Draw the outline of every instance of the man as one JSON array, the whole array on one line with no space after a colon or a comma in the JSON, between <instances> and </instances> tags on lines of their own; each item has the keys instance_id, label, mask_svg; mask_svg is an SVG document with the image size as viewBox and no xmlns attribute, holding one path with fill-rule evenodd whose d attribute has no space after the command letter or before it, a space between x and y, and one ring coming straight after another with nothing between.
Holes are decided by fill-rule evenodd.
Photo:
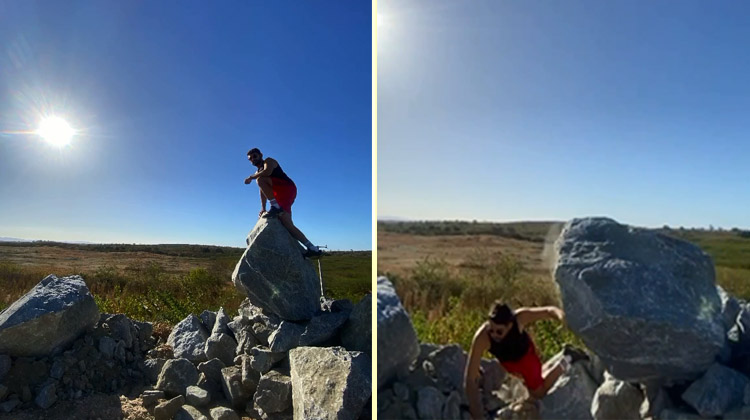
<instances>
[{"instance_id":1,"label":"man","mask_svg":"<svg viewBox=\"0 0 750 420\"><path fill-rule=\"evenodd\" d=\"M295 239L304 244L307 250L303 255L307 257L321 256L322 252L317 246L313 245L299 229L293 224L291 216L291 207L296 197L297 190L295 184L283 171L278 162L271 158L263 159L263 155L258 148L253 148L247 152L248 159L257 169L256 173L245 179L245 184L249 184L255 179L259 187L262 207L258 217L277 217ZM267 200L271 206L270 210L266 211L266 204Z\"/></svg>"},{"instance_id":2,"label":"man","mask_svg":"<svg viewBox=\"0 0 750 420\"><path fill-rule=\"evenodd\" d=\"M484 419L478 386L480 378L480 365L482 356L487 350L495 356L507 372L521 377L532 398L541 399L554 384L563 372L567 371L573 362L588 358L587 354L566 345L563 358L553 366L542 366L532 340L524 329L528 325L539 320L554 319L564 322L564 314L561 309L553 306L532 308L520 308L515 311L500 301L495 301L490 309L488 320L481 325L474 336L465 370L464 384L468 399L471 416L475 419Z\"/></svg>"}]
</instances>

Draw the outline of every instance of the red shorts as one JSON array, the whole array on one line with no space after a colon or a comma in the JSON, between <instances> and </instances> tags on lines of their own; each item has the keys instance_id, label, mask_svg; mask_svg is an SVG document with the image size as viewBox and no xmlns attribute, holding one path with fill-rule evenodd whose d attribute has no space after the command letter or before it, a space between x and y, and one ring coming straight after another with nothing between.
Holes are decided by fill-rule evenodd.
<instances>
[{"instance_id":1,"label":"red shorts","mask_svg":"<svg viewBox=\"0 0 750 420\"><path fill-rule=\"evenodd\" d=\"M524 356L520 360L514 361L502 361L500 362L507 372L523 377L527 389L532 390L537 389L543 385L542 370L542 365L540 360L536 353L536 349L532 341L530 344L528 350Z\"/></svg>"},{"instance_id":2,"label":"red shorts","mask_svg":"<svg viewBox=\"0 0 750 420\"><path fill-rule=\"evenodd\" d=\"M273 194L274 198L282 209L287 213L291 213L291 207L296 197L297 192L296 185L292 182L278 178L271 178Z\"/></svg>"}]
</instances>

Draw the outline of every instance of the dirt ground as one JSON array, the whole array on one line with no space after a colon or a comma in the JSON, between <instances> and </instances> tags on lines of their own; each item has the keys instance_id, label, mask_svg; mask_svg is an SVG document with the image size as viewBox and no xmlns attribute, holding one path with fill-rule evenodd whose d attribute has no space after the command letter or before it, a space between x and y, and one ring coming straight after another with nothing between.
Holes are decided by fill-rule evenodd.
<instances>
[{"instance_id":1,"label":"dirt ground","mask_svg":"<svg viewBox=\"0 0 750 420\"><path fill-rule=\"evenodd\" d=\"M28 247L0 246L0 261L8 261L24 266L30 266L60 270L93 272L100 268L107 266L123 269L132 266L146 266L152 262L160 264L168 272L185 272L197 267L204 267L212 261L208 259L172 256L145 252L104 252L74 249L67 249L49 246Z\"/></svg>"},{"instance_id":2,"label":"dirt ground","mask_svg":"<svg viewBox=\"0 0 750 420\"><path fill-rule=\"evenodd\" d=\"M481 252L511 256L521 262L531 273L548 274L544 243L521 240L491 235L425 236L378 231L378 242L377 267L379 273L391 273L397 275L407 275L416 264L428 257L442 259L452 266L457 266Z\"/></svg>"}]
</instances>

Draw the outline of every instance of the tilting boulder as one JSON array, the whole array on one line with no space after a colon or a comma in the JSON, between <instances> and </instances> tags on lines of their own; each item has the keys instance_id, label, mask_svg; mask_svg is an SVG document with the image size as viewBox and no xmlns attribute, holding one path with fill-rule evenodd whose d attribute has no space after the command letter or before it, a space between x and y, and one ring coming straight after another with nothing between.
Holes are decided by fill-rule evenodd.
<instances>
[{"instance_id":1,"label":"tilting boulder","mask_svg":"<svg viewBox=\"0 0 750 420\"><path fill-rule=\"evenodd\" d=\"M233 272L232 279L235 287L248 297L253 304L269 311L286 320L301 321L310 319L319 309L321 293L319 279L313 267L302 255L302 248L278 219L269 219L261 218L247 237L248 246Z\"/></svg>"},{"instance_id":2,"label":"tilting boulder","mask_svg":"<svg viewBox=\"0 0 750 420\"><path fill-rule=\"evenodd\" d=\"M654 232L622 225L607 218L573 219L566 224L555 245L557 256L554 277L559 286L568 325L603 362L609 372L621 380L644 381L657 378L694 379L709 367L724 344L724 323L721 315L722 305L714 283L714 269L710 257L693 244Z\"/></svg>"},{"instance_id":3,"label":"tilting boulder","mask_svg":"<svg viewBox=\"0 0 750 420\"><path fill-rule=\"evenodd\" d=\"M53 275L49 275L41 281L31 290L0 313L0 353L12 356L45 356L61 351L87 330L93 328L99 319L99 312L95 302L84 281L80 276L74 276L59 278Z\"/></svg>"},{"instance_id":4,"label":"tilting boulder","mask_svg":"<svg viewBox=\"0 0 750 420\"><path fill-rule=\"evenodd\" d=\"M353 420L359 417L363 408L371 396L371 363L368 355L360 352L349 352L342 347L321 348L317 347L299 347L290 351L290 373L292 385L292 395L294 419L322 419Z\"/></svg>"},{"instance_id":5,"label":"tilting boulder","mask_svg":"<svg viewBox=\"0 0 750 420\"><path fill-rule=\"evenodd\" d=\"M410 318L403 306L391 282L385 276L377 279L377 343L378 353L377 361L378 389L394 379L398 372L406 369L419 355L419 347L415 331Z\"/></svg>"}]
</instances>

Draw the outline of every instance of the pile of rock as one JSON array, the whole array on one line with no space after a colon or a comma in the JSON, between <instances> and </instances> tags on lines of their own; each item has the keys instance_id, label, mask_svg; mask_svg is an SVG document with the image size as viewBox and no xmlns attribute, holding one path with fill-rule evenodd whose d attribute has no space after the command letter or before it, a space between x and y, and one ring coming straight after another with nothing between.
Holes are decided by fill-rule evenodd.
<instances>
[{"instance_id":1,"label":"pile of rock","mask_svg":"<svg viewBox=\"0 0 750 420\"><path fill-rule=\"evenodd\" d=\"M234 285L248 296L233 319L222 309L188 316L174 327L165 343L158 343L152 336L152 324L133 321L122 315L101 314L81 277L58 278L50 275L29 293L0 314L0 413L33 406L49 407L58 399L79 398L94 391L122 392L125 387L140 387L143 404L156 419L238 419L241 415L259 419L369 419L371 408L371 296L365 296L356 306L347 300L322 300L319 280L312 266L302 256L300 247L276 219L261 219L248 237L248 246L233 275Z\"/></svg>"},{"instance_id":2,"label":"pile of rock","mask_svg":"<svg viewBox=\"0 0 750 420\"><path fill-rule=\"evenodd\" d=\"M153 327L150 323L133 321L123 315L100 314L92 296L81 277L77 276L59 278L50 274L25 295L0 314L0 413L34 407L48 408L57 401L79 399L96 392L126 392L144 382L144 374L141 368L147 352L154 347L156 341L152 336Z\"/></svg>"},{"instance_id":3,"label":"pile of rock","mask_svg":"<svg viewBox=\"0 0 750 420\"><path fill-rule=\"evenodd\" d=\"M499 419L562 418L591 419L647 419L750 418L750 304L732 297L715 284L713 264L709 256L692 244L651 231L620 225L609 218L574 219L564 227L555 245L557 257L554 275L560 290L568 325L584 342L590 352L590 361L576 363L560 377L544 398L536 404L522 404L528 394L522 384L506 376L496 361L482 360L481 390L486 417ZM381 418L469 418L468 406L461 381L467 355L457 346L438 346L418 343L412 324L388 280L380 277L378 285L378 413Z\"/></svg>"}]
</instances>

